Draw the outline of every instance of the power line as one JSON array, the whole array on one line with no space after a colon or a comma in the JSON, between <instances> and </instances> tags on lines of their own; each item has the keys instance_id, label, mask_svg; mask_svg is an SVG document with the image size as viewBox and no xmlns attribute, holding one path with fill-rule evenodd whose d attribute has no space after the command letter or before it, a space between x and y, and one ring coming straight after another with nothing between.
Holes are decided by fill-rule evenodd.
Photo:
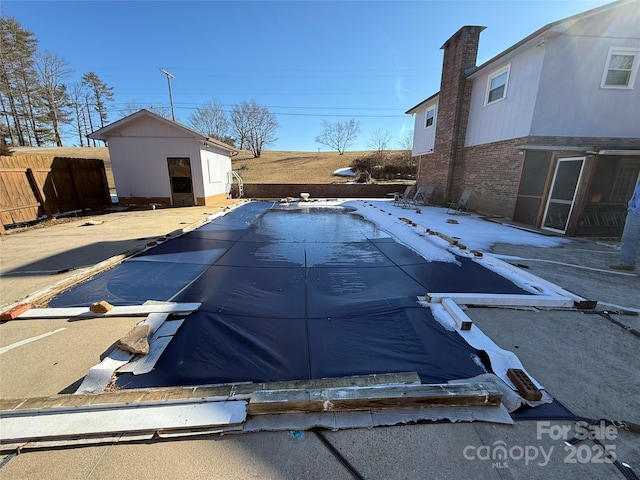
<instances>
[{"instance_id":1,"label":"power line","mask_svg":"<svg viewBox=\"0 0 640 480\"><path fill-rule=\"evenodd\" d=\"M310 117L336 117L359 118L407 118L407 114L400 114L396 115L390 114L364 114L342 113L344 114L336 113L306 113L284 112L277 112L271 111L272 115L287 116ZM195 107L191 107L175 106L176 109L187 110L195 110ZM151 105L146 108L152 108L156 107L165 108L169 108L164 105ZM129 110L123 109L115 109L120 113L124 113L129 112ZM232 110L224 109L222 110L226 113L230 113ZM272 108L271 106L266 108Z\"/></svg>"},{"instance_id":2,"label":"power line","mask_svg":"<svg viewBox=\"0 0 640 480\"><path fill-rule=\"evenodd\" d=\"M275 115L290 116L316 117L343 117L366 118L407 118L407 115L380 115L358 114L327 114L299 113L276 112L270 112Z\"/></svg>"},{"instance_id":3,"label":"power line","mask_svg":"<svg viewBox=\"0 0 640 480\"><path fill-rule=\"evenodd\" d=\"M298 67L266 69L261 67L251 68L241 68L225 69L225 73L214 72L212 76L231 76L245 73L249 73L261 76L265 74L269 74L273 73L280 74L303 73L313 74L324 73L334 73L339 76L352 73L373 73L378 72L391 75L405 75L410 74L415 75L433 72L441 72L441 66L439 65L432 68L363 68L355 67L350 69L344 68L320 68L316 69L310 68L307 69ZM151 72L155 70L155 67L130 67L122 66L106 67L102 65L93 67L81 66L74 66L74 69L84 71L94 71L98 70L103 71L144 72ZM188 67L184 68L173 66L171 69L179 72L181 77L188 77L190 72L202 76L202 72L212 72L213 70L207 67L199 68Z\"/></svg>"},{"instance_id":4,"label":"power line","mask_svg":"<svg viewBox=\"0 0 640 480\"><path fill-rule=\"evenodd\" d=\"M321 110L356 110L379 111L383 110L394 111L398 111L398 108L390 107L345 107L323 106L298 106L276 105L267 105L266 108L298 109ZM184 102L180 102L175 105L181 105L181 108L194 108L189 106L195 106L195 108L203 107L207 104L206 103ZM113 102L112 105L124 105L137 104L141 102ZM227 104L217 103L215 104L224 107L234 107L236 104Z\"/></svg>"}]
</instances>

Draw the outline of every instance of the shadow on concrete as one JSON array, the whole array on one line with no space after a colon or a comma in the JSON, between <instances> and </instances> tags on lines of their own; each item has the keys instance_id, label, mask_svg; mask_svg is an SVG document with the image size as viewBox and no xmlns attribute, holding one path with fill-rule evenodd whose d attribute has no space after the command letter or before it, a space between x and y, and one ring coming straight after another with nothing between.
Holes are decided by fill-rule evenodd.
<instances>
[{"instance_id":1,"label":"shadow on concrete","mask_svg":"<svg viewBox=\"0 0 640 480\"><path fill-rule=\"evenodd\" d=\"M127 253L136 247L143 245L149 242L157 240L157 237L143 237L129 240L109 241L101 241L68 250L63 252L39 259L16 268L10 269L0 274L0 279L10 279L14 277L24 277L47 274L54 275L68 272L72 270L89 267L114 256Z\"/></svg>"}]
</instances>

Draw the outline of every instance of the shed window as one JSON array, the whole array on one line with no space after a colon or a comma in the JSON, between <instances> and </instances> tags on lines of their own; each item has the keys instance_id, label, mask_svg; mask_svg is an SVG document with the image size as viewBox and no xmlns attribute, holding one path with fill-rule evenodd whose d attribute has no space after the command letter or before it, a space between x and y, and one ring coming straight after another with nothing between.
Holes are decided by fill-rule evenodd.
<instances>
[{"instance_id":1,"label":"shed window","mask_svg":"<svg viewBox=\"0 0 640 480\"><path fill-rule=\"evenodd\" d=\"M488 76L487 90L485 102L485 105L504 99L506 97L507 87L510 69L510 65L508 65Z\"/></svg>"},{"instance_id":2,"label":"shed window","mask_svg":"<svg viewBox=\"0 0 640 480\"><path fill-rule=\"evenodd\" d=\"M633 88L635 77L637 73L640 54L640 50L636 49L610 48L605 68L603 75L601 87L606 88L610 88L629 89Z\"/></svg>"},{"instance_id":3,"label":"shed window","mask_svg":"<svg viewBox=\"0 0 640 480\"><path fill-rule=\"evenodd\" d=\"M435 117L435 106L433 106L428 108L426 113L425 128L426 128L430 127L434 125Z\"/></svg>"}]
</instances>

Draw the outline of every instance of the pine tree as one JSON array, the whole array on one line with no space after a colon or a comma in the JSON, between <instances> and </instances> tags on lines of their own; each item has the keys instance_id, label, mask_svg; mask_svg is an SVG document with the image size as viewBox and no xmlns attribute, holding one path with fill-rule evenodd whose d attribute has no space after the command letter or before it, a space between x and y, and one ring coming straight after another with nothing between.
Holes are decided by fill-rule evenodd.
<instances>
[{"instance_id":1,"label":"pine tree","mask_svg":"<svg viewBox=\"0 0 640 480\"><path fill-rule=\"evenodd\" d=\"M22 28L18 21L10 17L0 17L0 105L2 109L2 116L12 144L24 145L31 144L35 138L37 127L32 109L37 102L34 96L38 89L37 79L33 65L33 58L36 51L37 41L31 32Z\"/></svg>"},{"instance_id":2,"label":"pine tree","mask_svg":"<svg viewBox=\"0 0 640 480\"><path fill-rule=\"evenodd\" d=\"M110 87L101 80L95 72L89 72L82 76L82 83L90 94L92 98L92 105L98 115L99 123L100 127L104 127L108 119L107 102L113 101L113 87Z\"/></svg>"},{"instance_id":3,"label":"pine tree","mask_svg":"<svg viewBox=\"0 0 640 480\"><path fill-rule=\"evenodd\" d=\"M10 17L0 18L0 96L1 120L4 124L4 129L8 134L9 142L14 145L35 145L40 146L53 143L61 146L61 124L70 122L64 110L68 101L65 94L66 90L61 79L68 74L65 63L52 54L37 54L37 41L31 32L21 27L18 21Z\"/></svg>"}]
</instances>

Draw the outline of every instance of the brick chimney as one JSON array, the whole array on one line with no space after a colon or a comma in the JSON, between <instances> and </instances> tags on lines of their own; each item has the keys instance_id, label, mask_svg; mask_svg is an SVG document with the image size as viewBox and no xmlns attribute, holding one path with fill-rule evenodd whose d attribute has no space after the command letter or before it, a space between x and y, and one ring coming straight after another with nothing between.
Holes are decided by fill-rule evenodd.
<instances>
[{"instance_id":1,"label":"brick chimney","mask_svg":"<svg viewBox=\"0 0 640 480\"><path fill-rule=\"evenodd\" d=\"M434 184L442 196L444 201L451 198L456 193L452 191L456 170L456 160L464 145L471 92L471 83L466 81L466 73L468 69L476 66L476 62L480 33L486 27L478 26L464 26L443 44L444 55L436 124L434 152L423 160L424 164L421 169L421 176L425 178L422 183Z\"/></svg>"}]
</instances>

